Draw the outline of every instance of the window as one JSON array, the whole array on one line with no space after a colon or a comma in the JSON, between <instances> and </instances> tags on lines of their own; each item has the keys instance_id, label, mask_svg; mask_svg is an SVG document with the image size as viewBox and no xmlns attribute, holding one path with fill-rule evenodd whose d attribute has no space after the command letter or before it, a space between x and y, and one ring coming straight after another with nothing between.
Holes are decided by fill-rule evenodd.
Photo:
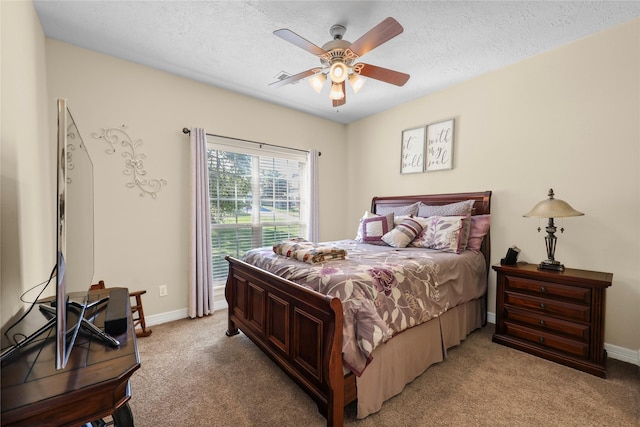
<instances>
[{"instance_id":1,"label":"window","mask_svg":"<svg viewBox=\"0 0 640 427\"><path fill-rule=\"evenodd\" d=\"M308 189L307 180L307 152L263 145L219 137L208 136L208 166L210 194L212 264L214 283L225 284L229 266L224 256L242 257L249 249L271 245L285 238L307 236Z\"/></svg>"}]
</instances>

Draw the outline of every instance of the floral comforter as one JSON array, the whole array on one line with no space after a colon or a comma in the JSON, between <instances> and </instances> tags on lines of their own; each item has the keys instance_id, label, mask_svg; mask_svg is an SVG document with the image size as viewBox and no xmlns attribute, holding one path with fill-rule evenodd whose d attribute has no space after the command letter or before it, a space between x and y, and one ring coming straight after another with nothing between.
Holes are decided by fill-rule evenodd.
<instances>
[{"instance_id":1,"label":"floral comforter","mask_svg":"<svg viewBox=\"0 0 640 427\"><path fill-rule=\"evenodd\" d=\"M344 240L329 243L348 252L345 259L312 264L276 254L272 247L259 248L250 251L242 258L246 262L321 293L339 298L342 302L344 312L343 335L343 358L345 365L357 375L362 373L371 359L371 354L374 349L405 329L418 325L440 315L452 307L479 297L484 293L487 284L485 260L483 256L470 251L456 254L418 248L395 248L358 243L352 240Z\"/></svg>"}]
</instances>

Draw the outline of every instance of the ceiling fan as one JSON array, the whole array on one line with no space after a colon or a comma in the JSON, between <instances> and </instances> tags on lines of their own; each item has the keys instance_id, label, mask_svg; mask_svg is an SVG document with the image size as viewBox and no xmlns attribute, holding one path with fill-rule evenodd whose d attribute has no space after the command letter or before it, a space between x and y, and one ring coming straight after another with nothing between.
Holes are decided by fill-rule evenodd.
<instances>
[{"instance_id":1,"label":"ceiling fan","mask_svg":"<svg viewBox=\"0 0 640 427\"><path fill-rule=\"evenodd\" d=\"M373 65L357 62L360 57L403 32L403 28L394 18L388 17L352 43L342 39L346 29L343 25L333 25L329 31L333 39L320 47L312 43L287 28L274 31L275 35L311 53L320 59L321 66L290 76L269 85L275 87L280 87L308 77L313 76L309 81L314 90L319 93L328 76L332 85L330 96L334 108L346 104L345 80L349 82L355 94L359 91L365 81L361 76L367 77L402 87L411 78L408 74Z\"/></svg>"}]
</instances>

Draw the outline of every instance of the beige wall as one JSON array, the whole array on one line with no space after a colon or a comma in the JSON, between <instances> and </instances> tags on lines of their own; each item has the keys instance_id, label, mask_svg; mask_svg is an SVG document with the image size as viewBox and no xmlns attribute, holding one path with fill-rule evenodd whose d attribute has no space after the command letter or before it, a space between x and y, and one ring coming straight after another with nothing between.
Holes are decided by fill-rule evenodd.
<instances>
[{"instance_id":1,"label":"beige wall","mask_svg":"<svg viewBox=\"0 0 640 427\"><path fill-rule=\"evenodd\" d=\"M20 295L26 290L48 278L55 262L55 180L50 179L56 150L50 145L48 122L45 52L45 37L31 2L4 2L0 3L1 33L0 58L1 102L0 108L1 122L1 141L0 236L1 324L5 325L24 306L18 302ZM29 293L25 298L32 301L37 293Z\"/></svg>"},{"instance_id":2,"label":"beige wall","mask_svg":"<svg viewBox=\"0 0 640 427\"><path fill-rule=\"evenodd\" d=\"M188 138L180 132L183 127L203 127L209 132L301 148L321 149L321 239L353 237L360 213L369 207L371 196L493 190L492 262L496 263L510 245L519 245L522 259L536 263L545 257L543 235L536 232L537 220L521 218L537 201L544 199L549 187L586 216L564 220L566 232L560 235L556 257L568 266L614 272L614 283L607 296L606 343L636 357L640 344L640 264L640 151L639 20L618 27L347 126L340 125L59 42L44 38L31 3L2 3L2 269L2 324L22 306L17 301L18 293L47 277L53 263L54 233L53 114L56 97L66 97L95 164L96 212L96 279L149 291L145 298L145 312L152 317L186 308L186 226ZM410 175L399 175L400 131L451 117L456 119L454 170ZM138 150L146 155L145 168L150 177L168 181L155 200L127 187L122 152L106 154L107 144L91 134L124 125L132 138L144 141ZM168 285L169 297L159 298L156 286ZM490 312L494 306L495 275L491 275Z\"/></svg>"},{"instance_id":3,"label":"beige wall","mask_svg":"<svg viewBox=\"0 0 640 427\"><path fill-rule=\"evenodd\" d=\"M566 229L558 238L556 258L569 267L612 272L615 280L607 295L606 318L606 343L637 351L640 347L640 131L640 19L592 36L350 125L348 129L348 158L360 160L350 162L348 216L351 229L355 230L358 218L369 205L372 195L421 194L492 190L492 262L497 264L509 246L516 245L521 248L521 259L535 264L545 258L544 233L537 234L538 220L521 217L553 187L557 198L565 200L586 216L559 221ZM401 130L455 117L454 166L453 170L406 175L399 175ZM490 312L494 311L495 275L492 271L490 278Z\"/></svg>"},{"instance_id":4,"label":"beige wall","mask_svg":"<svg viewBox=\"0 0 640 427\"><path fill-rule=\"evenodd\" d=\"M95 199L95 278L105 280L107 284L147 290L144 301L146 315L151 316L185 309L187 305L189 170L189 137L182 132L183 127L201 127L210 133L304 149L318 149L323 153L320 159L321 201L321 237L326 240L342 238L342 212L332 208L346 202L344 146L346 138L345 126L256 100L57 41L47 39L47 63L50 104L57 97L67 97L76 124L94 162ZM131 151L117 143L115 155L105 153L110 147L105 140L93 137L104 129L119 128L124 124L131 139L143 141L136 150L145 155L144 168L149 179L164 179L168 183L157 194L157 198L141 197L138 190L125 187L132 178L124 175L125 161L121 154ZM158 285L168 286L168 297L159 297Z\"/></svg>"}]
</instances>

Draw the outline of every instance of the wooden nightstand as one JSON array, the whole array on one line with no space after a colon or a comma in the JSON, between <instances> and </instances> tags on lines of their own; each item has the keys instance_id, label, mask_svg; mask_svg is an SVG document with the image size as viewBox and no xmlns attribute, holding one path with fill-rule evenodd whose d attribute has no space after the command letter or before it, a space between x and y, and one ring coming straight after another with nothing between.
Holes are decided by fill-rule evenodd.
<instances>
[{"instance_id":1,"label":"wooden nightstand","mask_svg":"<svg viewBox=\"0 0 640 427\"><path fill-rule=\"evenodd\" d=\"M611 286L613 274L607 273L566 268L563 272L538 269L536 264L520 263L512 266L498 265L492 267L497 273L496 310L496 326L493 341L568 366L602 377L606 377L606 352L604 348L605 293L607 287Z\"/></svg>"}]
</instances>

